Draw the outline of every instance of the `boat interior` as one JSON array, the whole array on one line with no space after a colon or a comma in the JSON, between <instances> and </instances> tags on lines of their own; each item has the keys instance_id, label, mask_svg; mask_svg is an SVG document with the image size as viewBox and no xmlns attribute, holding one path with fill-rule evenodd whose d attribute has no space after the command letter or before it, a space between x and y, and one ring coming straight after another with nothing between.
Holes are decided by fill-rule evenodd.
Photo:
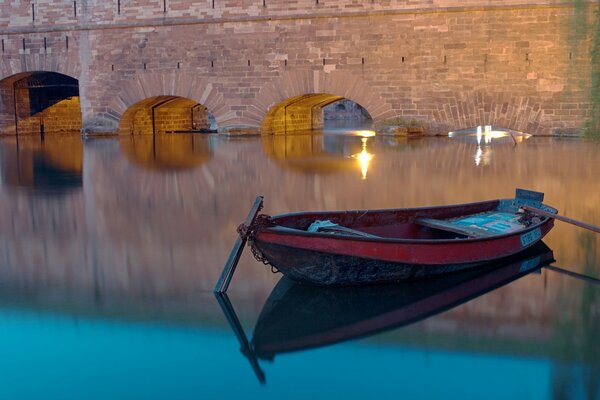
<instances>
[{"instance_id":1,"label":"boat interior","mask_svg":"<svg viewBox=\"0 0 600 400\"><path fill-rule=\"evenodd\" d=\"M335 212L307 213L298 213L282 215L273 219L280 229L288 230L292 229L306 232L368 238L411 239L432 240L478 238L483 238L518 232L532 225L545 221L548 217L542 217L523 211L520 207L519 199L508 199L452 206L406 209L376 210L359 210Z\"/></svg>"}]
</instances>

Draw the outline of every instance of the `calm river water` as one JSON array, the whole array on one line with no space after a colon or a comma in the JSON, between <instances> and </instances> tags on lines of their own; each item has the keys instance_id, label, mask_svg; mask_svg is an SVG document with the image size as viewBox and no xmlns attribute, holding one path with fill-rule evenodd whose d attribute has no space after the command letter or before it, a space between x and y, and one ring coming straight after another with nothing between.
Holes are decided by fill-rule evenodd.
<instances>
[{"instance_id":1,"label":"calm river water","mask_svg":"<svg viewBox=\"0 0 600 400\"><path fill-rule=\"evenodd\" d=\"M382 136L369 137L335 133L263 138L229 138L210 135L148 136L86 139L75 136L0 139L0 355L0 397L17 399L314 398L600 399L600 236L558 221L544 243L553 251L554 265L588 277L587 281L538 264L553 255L543 252L485 274L397 287L369 288L332 292L293 287L245 252L230 288L230 321L241 323L237 336L211 292L236 237L235 227L244 219L256 195L265 195L265 212L423 206L512 197L516 186L546 192L546 202L567 216L600 225L600 142L581 139L531 138L515 143L509 138L476 141L475 137L408 139ZM243 347L244 334L252 344Z\"/></svg>"}]
</instances>

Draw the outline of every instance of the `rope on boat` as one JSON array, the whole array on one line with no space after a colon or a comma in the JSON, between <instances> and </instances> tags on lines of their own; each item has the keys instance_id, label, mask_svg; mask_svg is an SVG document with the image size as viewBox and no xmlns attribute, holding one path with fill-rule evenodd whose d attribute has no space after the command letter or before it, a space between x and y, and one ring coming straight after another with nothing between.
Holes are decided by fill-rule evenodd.
<instances>
[{"instance_id":1,"label":"rope on boat","mask_svg":"<svg viewBox=\"0 0 600 400\"><path fill-rule=\"evenodd\" d=\"M526 227L528 227L532 225L537 224L541 222L541 217L532 212L525 210L520 209L518 213L522 213L521 217L518 220L518 222Z\"/></svg>"},{"instance_id":2,"label":"rope on boat","mask_svg":"<svg viewBox=\"0 0 600 400\"><path fill-rule=\"evenodd\" d=\"M266 214L259 214L251 225L249 226L243 223L238 226L237 231L240 236L248 241L252 253L255 259L265 265L270 266L272 272L275 273L281 272L272 264L268 260L261 251L257 247L254 239L256 234L269 227L275 226L275 224L270 216Z\"/></svg>"}]
</instances>

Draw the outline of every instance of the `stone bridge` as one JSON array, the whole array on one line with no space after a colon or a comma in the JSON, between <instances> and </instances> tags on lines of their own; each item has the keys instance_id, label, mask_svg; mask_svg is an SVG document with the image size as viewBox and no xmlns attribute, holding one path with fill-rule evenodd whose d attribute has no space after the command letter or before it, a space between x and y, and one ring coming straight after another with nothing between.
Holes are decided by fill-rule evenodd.
<instances>
[{"instance_id":1,"label":"stone bridge","mask_svg":"<svg viewBox=\"0 0 600 400\"><path fill-rule=\"evenodd\" d=\"M196 2L185 0L39 0L8 2L0 11L0 132L8 134L37 132L42 125L47 133L64 131L141 133L205 127L210 113L221 132L278 132L290 126L308 130L322 125L321 108L342 98L361 104L375 123L391 118L419 119L438 129L458 129L484 125L495 125L538 134L578 131L593 114L591 86L592 72L591 37L597 3L580 0L325 0L207 0Z\"/></svg>"}]
</instances>

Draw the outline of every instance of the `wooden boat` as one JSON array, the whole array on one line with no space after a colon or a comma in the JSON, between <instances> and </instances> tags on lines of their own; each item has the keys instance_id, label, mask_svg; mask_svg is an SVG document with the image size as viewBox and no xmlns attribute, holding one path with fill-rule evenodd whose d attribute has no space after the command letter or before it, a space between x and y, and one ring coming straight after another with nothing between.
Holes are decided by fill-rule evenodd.
<instances>
[{"instance_id":1,"label":"wooden boat","mask_svg":"<svg viewBox=\"0 0 600 400\"><path fill-rule=\"evenodd\" d=\"M522 253L499 262L434 279L409 282L393 285L357 287L339 287L325 288L299 284L284 277L275 287L264 305L255 327L250 347L254 355L264 359L273 359L276 354L319 347L367 336L408 325L455 307L507 284L553 262L553 252L542 242Z\"/></svg>"},{"instance_id":2,"label":"wooden boat","mask_svg":"<svg viewBox=\"0 0 600 400\"><path fill-rule=\"evenodd\" d=\"M539 216L523 209L523 207L539 209L554 215L557 210L542 203L543 193L517 189L515 198L494 200L467 204L406 209L368 210L293 213L274 216L261 216L249 227L241 227L250 241L255 257L295 280L318 285L353 285L400 281L429 277L478 266L505 258L523 251L540 241L553 228L554 218L547 216Z\"/></svg>"}]
</instances>

